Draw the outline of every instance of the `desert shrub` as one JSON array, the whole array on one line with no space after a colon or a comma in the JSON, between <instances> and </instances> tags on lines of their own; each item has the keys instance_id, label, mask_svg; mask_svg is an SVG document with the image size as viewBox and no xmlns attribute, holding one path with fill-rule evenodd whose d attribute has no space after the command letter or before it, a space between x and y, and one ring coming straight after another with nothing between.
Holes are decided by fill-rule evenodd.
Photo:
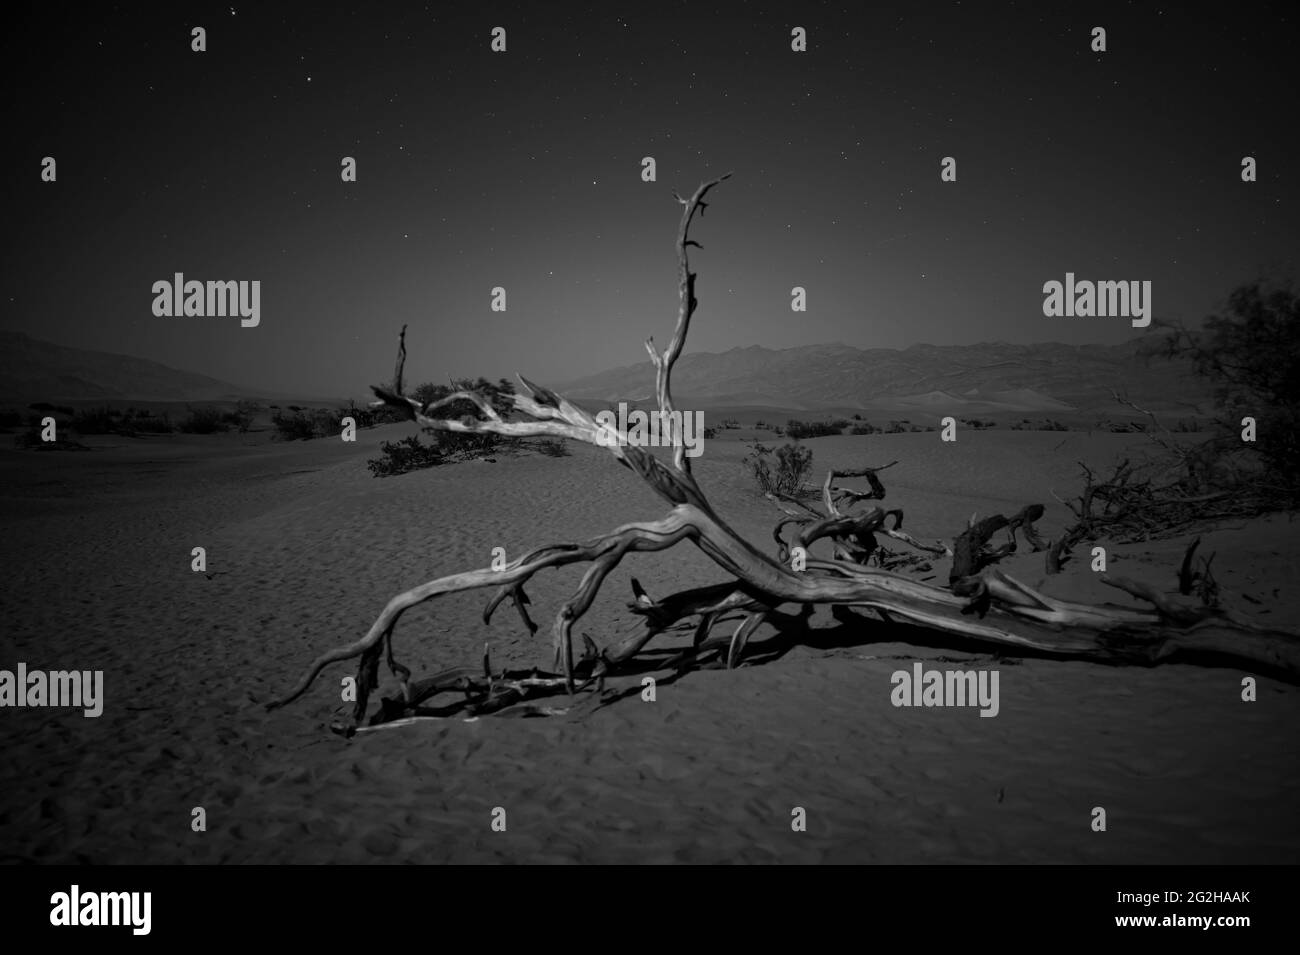
<instances>
[{"instance_id":1,"label":"desert shrub","mask_svg":"<svg viewBox=\"0 0 1300 955\"><path fill-rule=\"evenodd\" d=\"M480 376L479 378L454 380L448 385L429 383L422 384L410 395L426 405L442 400L459 391L473 391L486 398L496 413L506 419L512 410L514 389L510 382L503 378L494 383ZM431 435L442 456L457 459L468 459L480 457L520 447L518 439L507 439L493 433L473 434L433 431ZM484 415L472 401L458 399L434 410L430 416L452 420L484 420Z\"/></svg>"},{"instance_id":2,"label":"desert shrub","mask_svg":"<svg viewBox=\"0 0 1300 955\"><path fill-rule=\"evenodd\" d=\"M336 435L341 432L343 412L347 409L301 409L287 414L282 411L274 412L271 419L276 432L274 436L275 440L308 440Z\"/></svg>"},{"instance_id":3,"label":"desert shrub","mask_svg":"<svg viewBox=\"0 0 1300 955\"><path fill-rule=\"evenodd\" d=\"M247 433L250 428L255 416L261 409L257 403L245 400L239 400L234 410L226 412L222 415L222 421L229 426L234 428L240 433Z\"/></svg>"},{"instance_id":4,"label":"desert shrub","mask_svg":"<svg viewBox=\"0 0 1300 955\"><path fill-rule=\"evenodd\" d=\"M851 416L854 421L863 421L862 417L860 413L856 413Z\"/></svg>"},{"instance_id":5,"label":"desert shrub","mask_svg":"<svg viewBox=\"0 0 1300 955\"><path fill-rule=\"evenodd\" d=\"M854 435L866 435L876 433L877 429L869 423L865 422L861 422L852 426L850 433Z\"/></svg>"},{"instance_id":6,"label":"desert shrub","mask_svg":"<svg viewBox=\"0 0 1300 955\"><path fill-rule=\"evenodd\" d=\"M90 450L85 445L74 439L68 438L62 424L56 428L56 440L49 442L43 441L41 436L43 428L40 423L40 416L29 420L28 427L14 436L13 443L19 449L48 451L55 450Z\"/></svg>"},{"instance_id":7,"label":"desert shrub","mask_svg":"<svg viewBox=\"0 0 1300 955\"><path fill-rule=\"evenodd\" d=\"M1218 434L1210 440L1215 448L1243 450L1254 457L1260 465L1267 498L1276 506L1293 506L1300 501L1300 298L1289 283L1260 279L1240 286L1230 293L1223 313L1209 317L1200 331L1190 331L1177 324L1161 323L1171 333L1159 342L1162 355L1189 360L1195 373L1213 386L1215 400L1224 417L1216 420ZM1255 442L1240 442L1243 417L1253 417L1259 437Z\"/></svg>"},{"instance_id":8,"label":"desert shrub","mask_svg":"<svg viewBox=\"0 0 1300 955\"><path fill-rule=\"evenodd\" d=\"M539 452L545 455L553 457L562 457L571 455L571 451L566 441L562 439L542 439L534 443Z\"/></svg>"},{"instance_id":9,"label":"desert shrub","mask_svg":"<svg viewBox=\"0 0 1300 955\"><path fill-rule=\"evenodd\" d=\"M442 456L448 460L470 460L507 452L516 451L522 447L522 439L491 433L458 433L428 429L424 432L429 435L435 447Z\"/></svg>"},{"instance_id":10,"label":"desert shrub","mask_svg":"<svg viewBox=\"0 0 1300 955\"><path fill-rule=\"evenodd\" d=\"M761 492L783 495L794 495L798 493L811 469L813 454L810 448L795 444L786 444L774 451L755 441L750 452L741 462L748 467Z\"/></svg>"},{"instance_id":11,"label":"desert shrub","mask_svg":"<svg viewBox=\"0 0 1300 955\"><path fill-rule=\"evenodd\" d=\"M70 427L80 435L134 434L136 430L134 420L128 418L126 414L119 410L115 410L106 406L101 408L84 409L73 414Z\"/></svg>"},{"instance_id":12,"label":"desert shrub","mask_svg":"<svg viewBox=\"0 0 1300 955\"><path fill-rule=\"evenodd\" d=\"M161 416L150 416L142 412L129 422L132 430L137 433L150 434L164 434L171 433L175 430L166 411Z\"/></svg>"},{"instance_id":13,"label":"desert shrub","mask_svg":"<svg viewBox=\"0 0 1300 955\"><path fill-rule=\"evenodd\" d=\"M187 406L187 415L176 424L176 429L182 433L197 434L210 434L228 431L231 426L220 409L210 406L203 406L191 407Z\"/></svg>"},{"instance_id":14,"label":"desert shrub","mask_svg":"<svg viewBox=\"0 0 1300 955\"><path fill-rule=\"evenodd\" d=\"M433 402L441 400L458 391L475 392L487 399L495 411L504 418L514 409L511 397L515 392L509 380L503 378L494 383L480 376L479 378L454 380L448 385L425 383L416 388L411 396L427 405ZM457 419L468 416L478 419L483 418L477 407L470 401L461 399L437 409L433 416L440 418Z\"/></svg>"},{"instance_id":15,"label":"desert shrub","mask_svg":"<svg viewBox=\"0 0 1300 955\"><path fill-rule=\"evenodd\" d=\"M282 411L274 412L271 420L276 432L274 437L279 440L309 440L315 437L315 426L311 418L300 410L286 414Z\"/></svg>"},{"instance_id":16,"label":"desert shrub","mask_svg":"<svg viewBox=\"0 0 1300 955\"><path fill-rule=\"evenodd\" d=\"M848 421L843 421L837 427L835 422L805 422L794 419L790 419L786 424L784 433L788 437L795 440L824 436L832 436L841 434L844 427L848 425Z\"/></svg>"},{"instance_id":17,"label":"desert shrub","mask_svg":"<svg viewBox=\"0 0 1300 955\"><path fill-rule=\"evenodd\" d=\"M335 409L335 415L341 423L342 418L349 416L353 418L357 425L358 429L369 429L378 425L404 422L410 419L399 409L385 405L377 408L366 406L359 406L352 399L346 407L341 406Z\"/></svg>"},{"instance_id":18,"label":"desert shrub","mask_svg":"<svg viewBox=\"0 0 1300 955\"><path fill-rule=\"evenodd\" d=\"M711 439L716 437L717 433L717 429L708 427L705 427L703 433L703 437L706 439Z\"/></svg>"},{"instance_id":19,"label":"desert shrub","mask_svg":"<svg viewBox=\"0 0 1300 955\"><path fill-rule=\"evenodd\" d=\"M334 411L341 422L344 417L352 417L358 429L368 429L374 427L376 423L375 409L356 406L355 401L350 401L347 407L341 406Z\"/></svg>"},{"instance_id":20,"label":"desert shrub","mask_svg":"<svg viewBox=\"0 0 1300 955\"><path fill-rule=\"evenodd\" d=\"M367 467L375 477L391 476L443 464L443 457L434 446L421 443L417 436L409 436L397 442L382 442L381 447L381 457L367 461Z\"/></svg>"},{"instance_id":21,"label":"desert shrub","mask_svg":"<svg viewBox=\"0 0 1300 955\"><path fill-rule=\"evenodd\" d=\"M342 430L342 416L336 410L328 409L314 409L309 414L313 427L313 436L318 438L339 435Z\"/></svg>"}]
</instances>

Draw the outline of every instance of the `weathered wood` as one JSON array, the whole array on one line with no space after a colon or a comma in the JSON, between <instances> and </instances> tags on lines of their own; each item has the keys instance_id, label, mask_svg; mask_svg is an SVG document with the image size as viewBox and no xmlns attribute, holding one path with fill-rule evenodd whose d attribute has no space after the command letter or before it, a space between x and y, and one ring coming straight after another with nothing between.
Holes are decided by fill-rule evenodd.
<instances>
[{"instance_id":1,"label":"weathered wood","mask_svg":"<svg viewBox=\"0 0 1300 955\"><path fill-rule=\"evenodd\" d=\"M1147 609L1081 604L1048 597L990 567L979 551L997 529L1024 527L1028 537L1043 508L1035 504L1011 518L990 517L962 534L953 548L954 576L946 589L850 560L810 558L799 572L744 540L716 514L690 472L683 447L675 448L671 467L627 440L609 441L608 427L557 393L521 378L529 393L512 395L513 410L531 420L506 421L483 396L460 391L426 407L402 393L405 354L404 327L392 387L374 387L378 405L397 407L424 428L454 432L568 438L601 447L635 473L670 506L659 521L627 524L591 541L547 545L520 556L499 571L485 568L453 574L424 583L392 598L363 638L320 654L287 694L267 704L273 709L299 698L328 664L360 657L356 722L360 723L382 651L402 689L401 700L387 703L382 718L408 717L432 694L449 687L463 689L476 713L508 710L539 689L576 691L572 626L587 611L607 576L628 553L662 551L689 540L734 580L654 600L636 583L631 611L641 618L641 629L600 652L591 648L582 662L585 684L601 680L637 654L654 636L683 618L699 615L694 644L701 647L714 623L733 611L747 614L727 644L727 663L734 667L751 635L784 604L871 608L885 621L896 621L981 644L1110 662L1150 664L1188 654L1209 655L1230 665L1261 669L1300 683L1300 640L1292 633L1261 627L1215 606L1184 606L1147 587L1117 578L1108 582L1153 605ZM409 608L450 593L494 587L484 618L507 596L512 596L530 630L523 587L539 570L580 562L591 564L576 591L560 608L551 627L558 674L527 677L455 670L413 684L393 655L392 636L398 620ZM840 513L842 503L885 496L874 468L830 473L822 489L828 513L781 522L776 537L787 523L809 524L797 538L806 546L825 536L842 543L856 535L862 550L868 550L864 536L882 533L924 548L900 532L902 513L875 508L861 516ZM679 314L673 339L661 355L647 342L656 369L659 410L671 412L670 371L681 352L695 307L695 275L688 266L689 227L706 193L726 176L701 185L684 204L677 245L681 277ZM483 417L456 420L431 417L433 411L461 398L473 402ZM872 491L837 493L836 476L867 476ZM1093 494L1105 489L1090 486L1078 512L1088 515ZM893 529L884 525L889 514L896 516Z\"/></svg>"}]
</instances>

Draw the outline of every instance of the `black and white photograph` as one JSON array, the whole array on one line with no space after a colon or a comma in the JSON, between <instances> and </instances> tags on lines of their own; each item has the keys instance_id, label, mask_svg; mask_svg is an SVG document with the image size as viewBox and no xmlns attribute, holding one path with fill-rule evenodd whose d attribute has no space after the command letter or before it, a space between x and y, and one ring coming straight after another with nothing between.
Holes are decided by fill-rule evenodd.
<instances>
[{"instance_id":1,"label":"black and white photograph","mask_svg":"<svg viewBox=\"0 0 1300 955\"><path fill-rule=\"evenodd\" d=\"M20 5L7 15L0 377L0 861L15 866L554 865L1290 866L1300 862L1300 526L1300 319L1295 8L1287 4L951 3L516 3ZM1087 916L1120 936L1149 918L1249 939L1250 899L1225 880L1120 882ZM37 922L147 927L139 905L117 910L73 878Z\"/></svg>"}]
</instances>

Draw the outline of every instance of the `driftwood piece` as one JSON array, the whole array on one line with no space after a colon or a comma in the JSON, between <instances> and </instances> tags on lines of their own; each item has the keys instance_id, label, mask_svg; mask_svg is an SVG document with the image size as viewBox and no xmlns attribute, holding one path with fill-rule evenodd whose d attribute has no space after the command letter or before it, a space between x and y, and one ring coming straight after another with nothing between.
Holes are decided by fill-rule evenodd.
<instances>
[{"instance_id":1,"label":"driftwood piece","mask_svg":"<svg viewBox=\"0 0 1300 955\"><path fill-rule=\"evenodd\" d=\"M480 713L509 710L539 690L577 692L627 664L656 635L684 618L699 616L694 645L707 643L711 627L729 614L744 613L744 619L727 642L727 663L736 666L752 634L788 603L807 609L816 604L873 609L882 618L977 643L1110 662L1150 664L1189 653L1209 655L1230 665L1272 672L1300 683L1300 643L1294 634L1258 626L1216 607L1179 605L1150 589L1118 579L1110 582L1152 605L1144 609L1080 604L1045 596L980 561L980 550L995 530L1010 526L1028 527L1042 513L1029 508L1012 518L987 519L962 535L963 572L945 589L837 556L829 560L810 557L800 572L744 540L714 511L692 475L682 446L675 447L671 466L625 439L611 441L608 427L555 392L520 377L528 393L512 395L513 411L528 420L505 420L482 395L459 391L427 406L403 393L406 327L402 327L393 384L373 388L379 404L397 408L422 427L453 432L566 438L599 446L643 480L670 508L659 521L627 524L586 542L550 544L521 555L501 570L482 568L439 577L391 598L364 637L320 654L287 693L267 705L278 708L300 697L327 665L358 658L358 700L354 721L361 724L382 653L402 692L380 710L380 719L404 719L418 712L431 693L461 688ZM551 628L557 674L501 674L457 669L415 684L393 654L393 630L407 609L450 593L492 588L485 616L510 595L529 626L523 587L539 570L581 562L589 565L575 593L559 608ZM602 650L589 645L583 659L573 660L572 626L587 611L604 580L628 553L666 550L686 541L697 547L733 580L654 600L636 583L630 610L642 620L640 630ZM661 412L672 411L670 377L698 302L687 256L690 225L706 194L726 176L703 184L683 204L677 242L680 304L673 339L661 355L647 342L656 370L656 391ZM824 533L841 540L881 532L900 539L901 513L874 508L866 515L844 515L837 509L851 498L884 497L875 470L862 469L872 491L836 495L833 472L823 487L828 513L823 524L811 523L800 536L808 544ZM439 408L461 399L473 402L481 417L455 420L432 416ZM894 528L884 526L889 513L896 513Z\"/></svg>"}]
</instances>

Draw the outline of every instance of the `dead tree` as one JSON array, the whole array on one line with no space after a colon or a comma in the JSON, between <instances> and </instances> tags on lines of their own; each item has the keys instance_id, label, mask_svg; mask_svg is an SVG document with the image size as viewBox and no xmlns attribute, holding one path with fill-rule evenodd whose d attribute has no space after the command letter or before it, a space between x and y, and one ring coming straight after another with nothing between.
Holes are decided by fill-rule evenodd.
<instances>
[{"instance_id":1,"label":"dead tree","mask_svg":"<svg viewBox=\"0 0 1300 955\"><path fill-rule=\"evenodd\" d=\"M1143 584L1116 578L1107 582L1149 603L1148 609L1074 603L1044 595L989 566L974 567L980 532L970 535L972 564L945 589L845 558L845 547L828 559L808 557L802 571L763 552L735 532L713 508L693 476L680 434L668 464L556 392L519 377L530 393L512 395L513 411L528 420L506 420L486 397L464 390L426 405L404 393L405 330L403 326L392 385L375 387L376 407L390 406L425 428L453 432L572 439L600 447L647 484L669 507L661 520L626 524L590 541L546 544L515 559L500 571L485 567L437 578L391 598L365 636L319 655L286 694L267 705L274 709L299 698L328 664L358 659L357 723L365 716L369 691L377 687L381 656L400 686L401 696L386 702L372 723L421 712L420 703L443 691L464 692L472 712L494 712L558 690L574 693L619 671L657 634L683 620L696 617L695 648L714 643L710 631L720 620L740 614L741 622L724 642L727 665L737 664L751 635L767 620L782 621L781 605L871 608L883 617L970 641L1075 658L1148 665L1187 653L1216 655L1223 662L1300 681L1300 644L1294 634L1258 626L1217 607L1185 607ZM577 563L589 565L576 590L559 608L551 627L556 672L522 671L493 674L485 655L482 667L460 667L419 682L394 657L394 631L401 616L412 607L450 593L488 588L485 622L506 598L512 598L530 629L524 587L540 570ZM730 577L728 581L653 599L638 584L630 608L642 623L634 632L601 649L588 640L576 667L571 633L577 620L589 609L608 574L629 554L662 551L689 541ZM691 224L723 177L702 184L689 198L676 197L682 208L676 244L679 267L679 304L674 334L663 352L645 342L656 372L656 399L664 421L673 421L672 370L683 349L698 303L689 258ZM823 489L827 513L800 531L805 545L823 536L863 544L866 532L901 537L901 511L887 528L889 513L876 508L864 516L842 515L833 471ZM456 401L472 401L479 418L443 419L435 413Z\"/></svg>"}]
</instances>

